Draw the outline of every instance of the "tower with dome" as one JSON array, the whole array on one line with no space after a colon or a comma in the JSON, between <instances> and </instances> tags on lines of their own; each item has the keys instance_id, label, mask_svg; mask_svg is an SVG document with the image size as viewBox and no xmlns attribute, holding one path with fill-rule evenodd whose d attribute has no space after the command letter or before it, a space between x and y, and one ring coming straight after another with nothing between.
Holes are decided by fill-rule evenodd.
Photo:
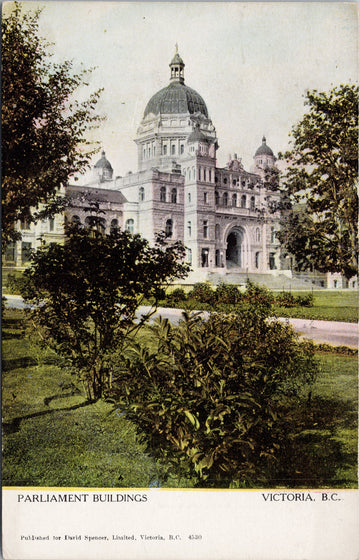
<instances>
[{"instance_id":1,"label":"tower with dome","mask_svg":"<svg viewBox=\"0 0 360 560\"><path fill-rule=\"evenodd\" d=\"M266 170L275 166L275 157L265 138L255 152L252 170L247 172L237 154L230 156L226 166L222 168L217 166L216 153L219 146L216 131L203 97L185 82L185 64L176 47L176 52L169 65L170 69L169 83L153 95L146 105L135 138L138 155L138 170L113 179L113 169L104 152L94 167L93 182L84 187L89 197L104 197L104 230L108 231L117 226L142 235L153 243L158 232L165 231L169 240L181 240L187 248L187 259L193 270L193 279L203 279L230 274L247 275L280 271L283 266L276 232L279 228L279 215L268 212L269 197L276 198L277 194L266 190L264 180ZM72 219L75 211L77 220L87 220L81 208L71 208L67 219ZM69 192L78 193L80 187L68 187Z\"/></svg>"}]
</instances>

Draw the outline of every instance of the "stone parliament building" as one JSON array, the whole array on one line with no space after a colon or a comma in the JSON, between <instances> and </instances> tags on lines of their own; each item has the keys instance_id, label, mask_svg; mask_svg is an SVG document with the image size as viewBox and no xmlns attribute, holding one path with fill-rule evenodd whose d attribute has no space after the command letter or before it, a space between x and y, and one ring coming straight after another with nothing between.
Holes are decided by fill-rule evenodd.
<instances>
[{"instance_id":1,"label":"stone parliament building","mask_svg":"<svg viewBox=\"0 0 360 560\"><path fill-rule=\"evenodd\" d=\"M96 201L101 211L101 226L108 234L114 227L140 234L153 243L158 232L165 231L169 240L180 240L184 243L192 270L188 282L204 280L244 283L249 278L266 283L272 287L288 287L290 281L294 287L309 288L309 283L321 287L342 287L342 279L334 274L330 282L328 275L302 273L297 279L292 270L293 264L291 256L282 256L276 233L279 229L280 213L269 212L269 202L276 200L277 193L266 189L264 179L266 170L275 166L276 159L265 138L254 154L254 162L250 171L246 171L236 154L230 157L226 167L217 168L216 155L218 144L216 130L203 99L196 91L185 84L184 71L185 64L177 51L170 64L170 83L152 96L147 104L137 132L135 141L138 153L138 171L122 177L114 177L113 169L104 152L92 171L92 177L85 186L67 185L64 190L73 202L65 213L65 220L86 224L89 219L89 201ZM7 249L4 266L25 267L32 250L42 243L61 242L64 237L64 215L57 215L54 219L35 224L20 224L23 239Z\"/></svg>"}]
</instances>

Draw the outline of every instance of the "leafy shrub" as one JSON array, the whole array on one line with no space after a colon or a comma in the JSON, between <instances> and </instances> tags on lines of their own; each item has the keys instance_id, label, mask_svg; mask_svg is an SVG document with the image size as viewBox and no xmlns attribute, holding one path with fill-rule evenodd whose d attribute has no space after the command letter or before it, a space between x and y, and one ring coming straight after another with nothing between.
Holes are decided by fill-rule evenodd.
<instances>
[{"instance_id":1,"label":"leafy shrub","mask_svg":"<svg viewBox=\"0 0 360 560\"><path fill-rule=\"evenodd\" d=\"M193 289L189 292L188 297L197 301L201 303L214 304L216 301L216 297L215 292L212 287L210 283L206 282L199 282L194 285Z\"/></svg>"},{"instance_id":2,"label":"leafy shrub","mask_svg":"<svg viewBox=\"0 0 360 560\"><path fill-rule=\"evenodd\" d=\"M107 395L111 388L112 373L109 368L108 355L116 348L121 348L142 326L151 317L152 309L142 315L140 321L135 322L137 309L144 299L157 301L164 296L164 286L177 278L184 278L190 269L183 261L185 253L184 246L179 242L168 245L164 234L158 234L155 245L151 247L148 242L139 235L117 231L107 235L94 235L92 230L82 229L76 224L68 227L64 245L54 244L40 248L33 256L31 267L24 272L25 283L22 294L25 299L36 305L28 311L44 341L51 345L61 356L69 361L73 372L83 384L88 400L97 400Z\"/></svg>"},{"instance_id":3,"label":"leafy shrub","mask_svg":"<svg viewBox=\"0 0 360 560\"><path fill-rule=\"evenodd\" d=\"M292 420L301 403L305 401L316 374L316 367L311 343L300 343L291 326L268 320L252 309L244 313L229 315L213 314L205 321L198 315L184 314L184 321L173 327L168 321L160 320L153 328L157 340L156 347L147 348L136 343L126 356L118 356L117 373L114 379L115 397L127 410L128 417L136 424L139 436L147 445L147 451L162 462L171 474L191 478L198 487L232 487L265 486L277 468L277 461L298 428Z\"/></svg>"},{"instance_id":4,"label":"leafy shrub","mask_svg":"<svg viewBox=\"0 0 360 560\"><path fill-rule=\"evenodd\" d=\"M297 301L299 306L308 307L312 307L314 304L314 297L313 293L308 293L308 294L301 296L297 296Z\"/></svg>"},{"instance_id":5,"label":"leafy shrub","mask_svg":"<svg viewBox=\"0 0 360 560\"><path fill-rule=\"evenodd\" d=\"M177 288L170 293L166 295L166 301L170 303L177 303L181 301L186 301L187 297L186 293L185 293L184 289L180 288Z\"/></svg>"},{"instance_id":6,"label":"leafy shrub","mask_svg":"<svg viewBox=\"0 0 360 560\"><path fill-rule=\"evenodd\" d=\"M274 296L270 290L263 286L256 284L249 280L248 279L245 291L243 295L242 301L256 307L260 311L264 313L269 313L271 309L274 300Z\"/></svg>"},{"instance_id":7,"label":"leafy shrub","mask_svg":"<svg viewBox=\"0 0 360 560\"><path fill-rule=\"evenodd\" d=\"M314 302L314 297L312 293L310 293L303 295L295 296L289 292L283 292L275 297L275 301L278 305L286 308L297 307L297 306L304 307L312 307Z\"/></svg>"},{"instance_id":8,"label":"leafy shrub","mask_svg":"<svg viewBox=\"0 0 360 560\"><path fill-rule=\"evenodd\" d=\"M297 306L297 298L289 292L282 292L276 296L275 301L277 305L288 308Z\"/></svg>"},{"instance_id":9,"label":"leafy shrub","mask_svg":"<svg viewBox=\"0 0 360 560\"><path fill-rule=\"evenodd\" d=\"M238 303L241 298L241 293L237 287L237 286L231 284L221 283L217 287L215 293L217 303L224 304L234 304Z\"/></svg>"}]
</instances>

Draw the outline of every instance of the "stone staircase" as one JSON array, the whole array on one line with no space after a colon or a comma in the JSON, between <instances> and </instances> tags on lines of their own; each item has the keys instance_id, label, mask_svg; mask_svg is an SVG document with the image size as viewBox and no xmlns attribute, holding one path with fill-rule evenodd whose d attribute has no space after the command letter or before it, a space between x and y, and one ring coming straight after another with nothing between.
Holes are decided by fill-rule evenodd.
<instances>
[{"instance_id":1,"label":"stone staircase","mask_svg":"<svg viewBox=\"0 0 360 560\"><path fill-rule=\"evenodd\" d=\"M213 272L208 272L207 276L207 280L213 284L216 285L222 282L230 284L235 284L241 287L245 287L248 279L257 284L263 285L272 290L308 290L314 287L310 282L299 278L290 278L284 274L280 273L276 275L269 273L254 273L238 272L231 270L223 273Z\"/></svg>"}]
</instances>

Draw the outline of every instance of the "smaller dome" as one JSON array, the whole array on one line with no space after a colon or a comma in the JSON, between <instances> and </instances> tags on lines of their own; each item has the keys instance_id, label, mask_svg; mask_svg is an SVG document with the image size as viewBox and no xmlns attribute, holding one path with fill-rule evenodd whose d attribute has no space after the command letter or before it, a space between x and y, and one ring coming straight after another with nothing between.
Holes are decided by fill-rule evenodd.
<instances>
[{"instance_id":1,"label":"smaller dome","mask_svg":"<svg viewBox=\"0 0 360 560\"><path fill-rule=\"evenodd\" d=\"M113 169L110 163L105 156L105 152L104 149L101 153L101 157L95 165L94 167L96 168L100 168L109 170L113 171Z\"/></svg>"},{"instance_id":2,"label":"smaller dome","mask_svg":"<svg viewBox=\"0 0 360 560\"><path fill-rule=\"evenodd\" d=\"M265 136L263 136L262 141L262 145L256 150L255 157L261 155L268 155L274 157L273 151L271 149L266 143L266 139Z\"/></svg>"},{"instance_id":3,"label":"smaller dome","mask_svg":"<svg viewBox=\"0 0 360 560\"><path fill-rule=\"evenodd\" d=\"M178 52L176 52L170 64L170 66L174 64L177 64L185 66L185 65L181 57Z\"/></svg>"}]
</instances>

